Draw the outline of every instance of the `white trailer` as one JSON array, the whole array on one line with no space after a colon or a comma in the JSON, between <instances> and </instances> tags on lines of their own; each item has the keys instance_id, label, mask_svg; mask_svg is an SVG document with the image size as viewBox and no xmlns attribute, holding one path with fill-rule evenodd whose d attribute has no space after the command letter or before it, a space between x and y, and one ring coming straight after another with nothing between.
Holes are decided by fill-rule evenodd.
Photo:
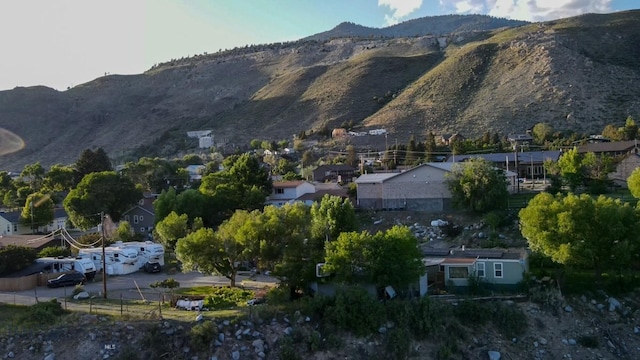
<instances>
[{"instance_id":1,"label":"white trailer","mask_svg":"<svg viewBox=\"0 0 640 360\"><path fill-rule=\"evenodd\" d=\"M130 242L116 243L119 247L132 248L138 251L139 257L140 269L146 262L156 262L163 266L165 265L164 256L165 251L162 244L151 242L153 241L147 241L143 242Z\"/></svg>"},{"instance_id":2,"label":"white trailer","mask_svg":"<svg viewBox=\"0 0 640 360\"><path fill-rule=\"evenodd\" d=\"M45 270L53 273L73 271L77 271L85 274L86 278L90 280L94 278L97 270L94 263L89 259L80 256L78 257L45 257L36 259L36 263L42 264L46 264Z\"/></svg>"},{"instance_id":3,"label":"white trailer","mask_svg":"<svg viewBox=\"0 0 640 360\"><path fill-rule=\"evenodd\" d=\"M136 249L117 246L109 246L105 248L105 253L106 275L126 275L137 271L140 269L138 252ZM87 249L79 249L79 257L86 258L92 261L98 270L102 270L102 248L91 248Z\"/></svg>"}]
</instances>

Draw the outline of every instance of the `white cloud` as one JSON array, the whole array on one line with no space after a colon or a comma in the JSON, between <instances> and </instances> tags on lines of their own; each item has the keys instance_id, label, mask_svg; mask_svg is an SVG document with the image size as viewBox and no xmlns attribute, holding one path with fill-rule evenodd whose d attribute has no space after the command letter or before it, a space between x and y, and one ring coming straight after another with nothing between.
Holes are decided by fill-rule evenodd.
<instances>
[{"instance_id":1,"label":"white cloud","mask_svg":"<svg viewBox=\"0 0 640 360\"><path fill-rule=\"evenodd\" d=\"M603 13L612 11L611 4L612 0L440 0L441 7L447 11L464 14L477 13L483 13L498 17L532 21L542 21L574 16L586 13Z\"/></svg>"},{"instance_id":2,"label":"white cloud","mask_svg":"<svg viewBox=\"0 0 640 360\"><path fill-rule=\"evenodd\" d=\"M396 24L415 11L419 9L422 5L423 0L378 0L378 6L384 7L385 6L389 8L392 12L391 16L390 14L385 15L385 21L387 25L392 25Z\"/></svg>"}]
</instances>

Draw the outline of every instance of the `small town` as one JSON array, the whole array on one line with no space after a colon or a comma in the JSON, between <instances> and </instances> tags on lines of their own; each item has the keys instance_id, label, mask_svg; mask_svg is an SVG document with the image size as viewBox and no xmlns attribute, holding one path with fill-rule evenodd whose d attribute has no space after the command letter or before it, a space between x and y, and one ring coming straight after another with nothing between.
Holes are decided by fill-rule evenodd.
<instances>
[{"instance_id":1,"label":"small town","mask_svg":"<svg viewBox=\"0 0 640 360\"><path fill-rule=\"evenodd\" d=\"M346 21L325 32L306 30L299 40L269 43L256 36L233 48L157 62L147 71L129 75L108 72L88 82L56 90L43 85L0 89L0 359L188 359L193 360L328 359L640 359L640 130L636 79L640 80L637 44L627 34L640 35L640 12L618 0L579 8L564 1L545 7L542 1L514 2L508 10L490 1L440 1L440 12L427 12L423 0L405 14L401 2L386 0L372 5L352 4L361 11L384 10L385 21L373 28ZM193 4L145 5L142 13L154 18L161 9L185 26L207 13L209 23L223 12L238 22L248 8L197 1ZM267 18L266 10L285 12L281 4L253 4L263 10L254 20ZM321 5L305 4L302 11L286 1L299 17ZM586 31L607 40L602 44L587 39ZM611 84L603 73L627 85Z\"/></svg>"}]
</instances>

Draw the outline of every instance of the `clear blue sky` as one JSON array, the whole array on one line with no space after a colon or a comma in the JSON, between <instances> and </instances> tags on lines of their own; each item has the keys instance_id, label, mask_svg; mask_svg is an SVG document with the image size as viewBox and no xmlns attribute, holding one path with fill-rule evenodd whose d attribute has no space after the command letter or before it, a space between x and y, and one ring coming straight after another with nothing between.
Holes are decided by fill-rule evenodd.
<instances>
[{"instance_id":1,"label":"clear blue sky","mask_svg":"<svg viewBox=\"0 0 640 360\"><path fill-rule=\"evenodd\" d=\"M144 72L154 64L176 58L247 45L293 40L331 29L339 23L346 21L377 28L419 17L457 13L464 14L474 13L534 21L548 20L591 12L605 13L640 7L638 0L99 0L1 0L0 5L0 32L2 36L0 63L0 90L21 86L44 85L60 90L87 82L107 73L116 74L131 74Z\"/></svg>"}]
</instances>

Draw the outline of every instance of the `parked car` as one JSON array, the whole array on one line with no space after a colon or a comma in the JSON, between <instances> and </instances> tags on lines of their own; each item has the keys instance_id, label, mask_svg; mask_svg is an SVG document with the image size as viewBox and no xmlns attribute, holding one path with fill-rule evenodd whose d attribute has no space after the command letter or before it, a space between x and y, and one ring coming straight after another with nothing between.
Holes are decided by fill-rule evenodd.
<instances>
[{"instance_id":1,"label":"parked car","mask_svg":"<svg viewBox=\"0 0 640 360\"><path fill-rule=\"evenodd\" d=\"M146 262L143 268L145 272L150 273L156 273L161 271L161 265L157 262Z\"/></svg>"},{"instance_id":2,"label":"parked car","mask_svg":"<svg viewBox=\"0 0 640 360\"><path fill-rule=\"evenodd\" d=\"M47 286L51 288L69 286L74 286L80 284L85 284L86 278L84 274L79 272L70 272L62 274L56 278L48 280Z\"/></svg>"}]
</instances>

